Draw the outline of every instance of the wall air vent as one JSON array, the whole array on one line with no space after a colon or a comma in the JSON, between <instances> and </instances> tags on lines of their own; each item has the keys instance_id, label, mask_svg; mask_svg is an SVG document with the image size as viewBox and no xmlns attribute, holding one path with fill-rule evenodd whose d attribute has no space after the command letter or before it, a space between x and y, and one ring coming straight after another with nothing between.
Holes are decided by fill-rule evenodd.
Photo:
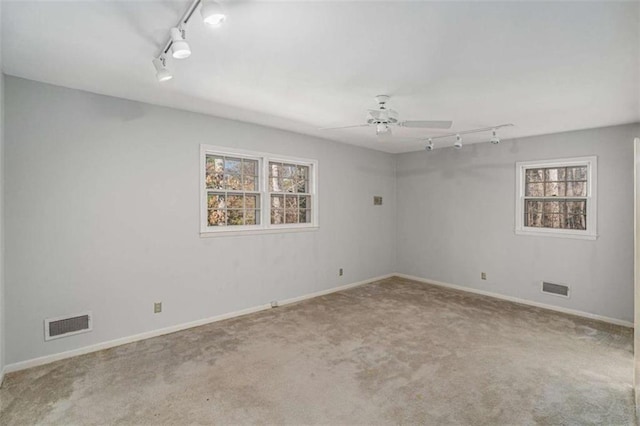
<instances>
[{"instance_id":1,"label":"wall air vent","mask_svg":"<svg viewBox=\"0 0 640 426\"><path fill-rule=\"evenodd\" d=\"M70 316L61 317L46 319L44 321L45 341L73 335L90 331L92 330L92 316L91 312L87 312L81 314Z\"/></svg>"},{"instance_id":2,"label":"wall air vent","mask_svg":"<svg viewBox=\"0 0 640 426\"><path fill-rule=\"evenodd\" d=\"M570 289L568 285L554 283L543 281L542 284L542 292L545 293L568 298L570 294Z\"/></svg>"}]
</instances>

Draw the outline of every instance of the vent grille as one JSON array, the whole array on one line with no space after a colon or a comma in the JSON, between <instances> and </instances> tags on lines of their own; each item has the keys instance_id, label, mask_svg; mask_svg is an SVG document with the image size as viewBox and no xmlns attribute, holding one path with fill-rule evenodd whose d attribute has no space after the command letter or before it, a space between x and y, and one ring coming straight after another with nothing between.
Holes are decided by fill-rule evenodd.
<instances>
[{"instance_id":1,"label":"vent grille","mask_svg":"<svg viewBox=\"0 0 640 426\"><path fill-rule=\"evenodd\" d=\"M554 283L542 281L542 292L559 296L565 297L569 297L569 286L561 284Z\"/></svg>"},{"instance_id":2,"label":"vent grille","mask_svg":"<svg viewBox=\"0 0 640 426\"><path fill-rule=\"evenodd\" d=\"M54 318L45 320L45 340L49 340L57 338L64 337L90 331L92 328L91 313L87 313L66 317Z\"/></svg>"}]
</instances>

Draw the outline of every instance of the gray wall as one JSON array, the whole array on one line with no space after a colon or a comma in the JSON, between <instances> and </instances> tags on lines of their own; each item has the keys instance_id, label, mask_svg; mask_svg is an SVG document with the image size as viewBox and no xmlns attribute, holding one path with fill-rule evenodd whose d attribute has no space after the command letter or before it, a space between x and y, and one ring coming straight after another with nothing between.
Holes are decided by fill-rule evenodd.
<instances>
[{"instance_id":1,"label":"gray wall","mask_svg":"<svg viewBox=\"0 0 640 426\"><path fill-rule=\"evenodd\" d=\"M264 304L270 301L294 297L394 272L395 264L395 203L373 207L372 195L383 195L389 201L395 198L395 160L392 155L278 130L33 82L6 76L6 280L7 364ZM201 238L199 234L199 147L201 143L243 148L319 160L320 227L319 231L233 237ZM43 339L43 318L93 310L95 331L45 343ZM153 301L163 301L163 314L153 315ZM344 277L338 277L338 268L344 268Z\"/></svg>"},{"instance_id":2,"label":"gray wall","mask_svg":"<svg viewBox=\"0 0 640 426\"><path fill-rule=\"evenodd\" d=\"M397 272L500 294L633 322L633 137L639 135L640 125L627 125L504 141L499 146L486 143L467 146L460 150L451 148L397 155L397 195L398 199L397 244L398 249ZM514 235L515 161L573 157L598 155L598 237L597 241ZM568 299L541 294L540 280L547 280L571 285L573 295ZM481 272L487 272L487 281L480 280Z\"/></svg>"}]
</instances>

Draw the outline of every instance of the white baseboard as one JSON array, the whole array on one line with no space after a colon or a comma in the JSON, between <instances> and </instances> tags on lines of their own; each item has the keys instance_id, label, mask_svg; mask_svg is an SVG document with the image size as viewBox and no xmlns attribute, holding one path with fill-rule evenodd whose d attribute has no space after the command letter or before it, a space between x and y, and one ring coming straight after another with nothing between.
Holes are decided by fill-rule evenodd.
<instances>
[{"instance_id":1,"label":"white baseboard","mask_svg":"<svg viewBox=\"0 0 640 426\"><path fill-rule=\"evenodd\" d=\"M283 300L278 302L280 306L289 304L329 294L336 292L341 291L360 286L377 281L389 278L398 275L394 273L395 274L388 274L365 280L362 281L344 285L339 287L328 289L302 296Z\"/></svg>"},{"instance_id":2,"label":"white baseboard","mask_svg":"<svg viewBox=\"0 0 640 426\"><path fill-rule=\"evenodd\" d=\"M48 355L6 365L3 370L0 378L4 376L4 373L9 373L50 363L57 361L126 344L176 332L203 325L249 314L269 309L271 309L270 303L258 306L203 319L138 334L104 342L55 354ZM340 291L388 278L397 274L388 274L361 281L293 298L278 301L278 304L281 306Z\"/></svg>"},{"instance_id":3,"label":"white baseboard","mask_svg":"<svg viewBox=\"0 0 640 426\"><path fill-rule=\"evenodd\" d=\"M591 319L626 327L633 328L634 324L631 322L599 315L577 310L551 305L496 293L438 281L400 273L393 274L398 277L420 282L467 292L491 297L517 303L541 308Z\"/></svg>"}]
</instances>

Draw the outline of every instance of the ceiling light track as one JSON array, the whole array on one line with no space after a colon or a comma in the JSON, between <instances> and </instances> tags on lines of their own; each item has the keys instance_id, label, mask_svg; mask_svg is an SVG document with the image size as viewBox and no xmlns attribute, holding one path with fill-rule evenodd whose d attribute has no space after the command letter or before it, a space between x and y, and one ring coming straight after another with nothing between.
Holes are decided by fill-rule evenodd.
<instances>
[{"instance_id":1,"label":"ceiling light track","mask_svg":"<svg viewBox=\"0 0 640 426\"><path fill-rule=\"evenodd\" d=\"M491 144L496 144L500 143L500 139L497 135L497 129L515 126L509 122L508 124L502 124L494 126L468 130L452 133L428 137L426 140L427 142L425 149L429 151L433 150L435 146L432 140L437 139L455 137L456 139L454 144L455 148L460 149L462 148L462 139L461 135L486 132L492 132L492 136L490 140Z\"/></svg>"},{"instance_id":2,"label":"ceiling light track","mask_svg":"<svg viewBox=\"0 0 640 426\"><path fill-rule=\"evenodd\" d=\"M184 59L190 56L191 50L186 38L186 33L185 28L193 16L194 13L199 6L203 22L213 27L219 27L227 18L218 2L211 0L193 0L177 24L170 29L168 39L164 46L157 56L154 58L153 63L156 69L156 76L159 81L166 81L171 80L172 76L166 65L166 58L169 51L172 51L172 57L178 59Z\"/></svg>"}]
</instances>

